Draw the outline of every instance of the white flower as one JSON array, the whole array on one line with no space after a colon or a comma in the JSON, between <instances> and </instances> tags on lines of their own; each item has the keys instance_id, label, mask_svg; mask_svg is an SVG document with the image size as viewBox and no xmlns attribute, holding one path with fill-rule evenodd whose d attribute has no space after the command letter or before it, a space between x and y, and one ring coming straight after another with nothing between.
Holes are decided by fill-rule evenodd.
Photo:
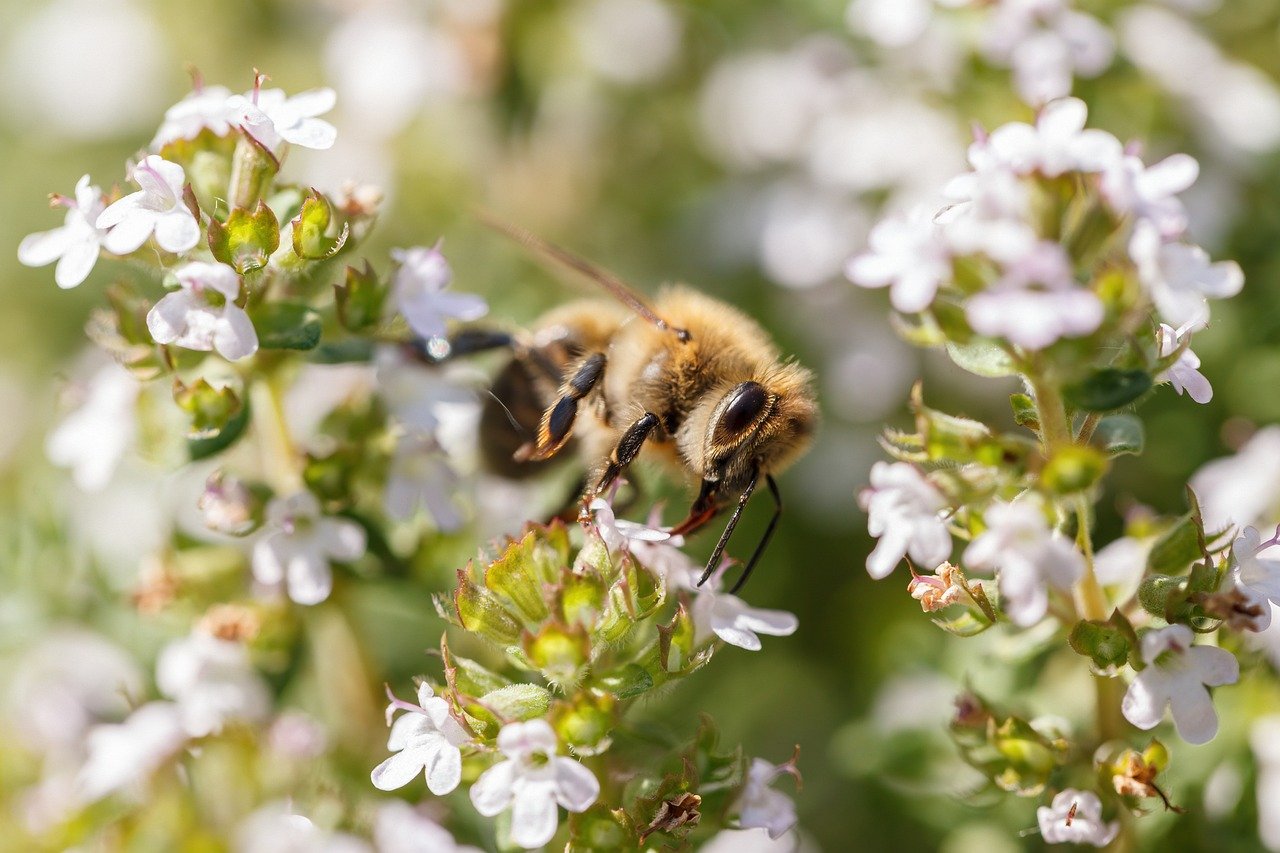
<instances>
[{"instance_id":1,"label":"white flower","mask_svg":"<svg viewBox=\"0 0 1280 853\"><path fill-rule=\"evenodd\" d=\"M1006 124L992 132L987 139L976 141L970 150L970 161L1002 165L1020 175L1038 173L1047 177L1054 177L1073 171L1091 173L1104 171L1122 157L1122 147L1115 137L1104 131L1093 129L1086 130L1087 107L1077 98L1064 98L1047 104L1041 111L1034 126L1018 122Z\"/></svg>"},{"instance_id":2,"label":"white flower","mask_svg":"<svg viewBox=\"0 0 1280 853\"><path fill-rule=\"evenodd\" d=\"M442 337L446 331L445 319L452 318L467 321L478 319L486 314L488 309L483 299L473 294L445 292L452 280L452 272L448 263L437 247L416 247L408 249L392 249L392 256L400 265L393 282L398 307L413 330L423 338Z\"/></svg>"},{"instance_id":3,"label":"white flower","mask_svg":"<svg viewBox=\"0 0 1280 853\"><path fill-rule=\"evenodd\" d=\"M201 238L200 224L183 199L185 172L181 166L153 154L146 157L131 170L130 178L143 189L118 200L101 212L95 223L97 227L111 229L103 241L104 248L115 254L126 255L140 248L153 233L160 248L177 255L192 249Z\"/></svg>"},{"instance_id":4,"label":"white flower","mask_svg":"<svg viewBox=\"0 0 1280 853\"><path fill-rule=\"evenodd\" d=\"M851 30L864 35L883 47L902 47L918 40L925 32L932 18L933 12L933 0L854 0L846 9L845 20Z\"/></svg>"},{"instance_id":5,"label":"white flower","mask_svg":"<svg viewBox=\"0 0 1280 853\"><path fill-rule=\"evenodd\" d=\"M695 644L701 644L713 634L724 642L749 651L758 651L762 646L759 634L774 636L790 636L798 628L798 619L794 614L785 611L750 607L745 601L737 596L714 589L718 582L718 577L702 587L692 606L692 617L695 627Z\"/></svg>"},{"instance_id":6,"label":"white flower","mask_svg":"<svg viewBox=\"0 0 1280 853\"><path fill-rule=\"evenodd\" d=\"M1090 791L1064 789L1055 796L1050 807L1042 806L1037 808L1037 817L1040 830L1045 842L1052 844L1064 843L1087 844L1097 847L1104 847L1114 839L1120 828L1119 820L1104 822L1102 818L1102 805L1097 795Z\"/></svg>"},{"instance_id":7,"label":"white flower","mask_svg":"<svg viewBox=\"0 0 1280 853\"><path fill-rule=\"evenodd\" d=\"M207 128L217 136L224 136L231 132L230 121L232 114L227 104L232 94L226 87L197 85L195 89L177 103L166 110L163 121L151 143L151 149L156 152L169 143L182 139L193 139L203 130Z\"/></svg>"},{"instance_id":8,"label":"white flower","mask_svg":"<svg viewBox=\"0 0 1280 853\"><path fill-rule=\"evenodd\" d=\"M869 251L852 258L846 266L846 275L854 283L867 288L890 287L890 300L896 310L906 313L921 312L931 304L940 286L951 277L952 271L950 254L940 228L927 208L919 207L904 216L894 216L881 221L872 230L868 238Z\"/></svg>"},{"instance_id":9,"label":"white flower","mask_svg":"<svg viewBox=\"0 0 1280 853\"><path fill-rule=\"evenodd\" d=\"M1236 261L1211 262L1208 254L1199 246L1175 242L1163 242L1157 229L1148 222L1140 221L1135 226L1129 245L1130 255L1136 265L1140 280L1151 296L1160 315L1172 326L1202 325L1208 321L1209 313L1206 298L1227 298L1239 293L1243 285L1243 274Z\"/></svg>"},{"instance_id":10,"label":"white flower","mask_svg":"<svg viewBox=\"0 0 1280 853\"><path fill-rule=\"evenodd\" d=\"M187 637L173 641L161 652L156 665L156 682L160 692L177 703L186 734L196 738L219 733L227 721L259 722L265 719L270 710L271 700L266 684L250 662L247 650L243 644L197 632Z\"/></svg>"},{"instance_id":11,"label":"white flower","mask_svg":"<svg viewBox=\"0 0 1280 853\"><path fill-rule=\"evenodd\" d=\"M1122 702L1122 712L1127 720L1140 729L1152 729L1162 721L1166 705L1170 707L1177 732L1189 744L1204 744L1217 734L1218 720L1207 687L1234 684L1239 678L1239 663L1230 652L1217 647L1192 645L1193 635L1190 629L1182 624L1145 632L1140 641L1142 658L1147 664L1130 685Z\"/></svg>"},{"instance_id":12,"label":"white flower","mask_svg":"<svg viewBox=\"0 0 1280 853\"><path fill-rule=\"evenodd\" d=\"M439 444L432 436L414 432L400 435L391 461L385 495L385 506L389 517L399 521L407 521L415 517L419 507L425 507L432 517L438 529L444 531L456 530L462 523L462 516L452 500L458 489L458 476L449 465L445 454Z\"/></svg>"},{"instance_id":13,"label":"white flower","mask_svg":"<svg viewBox=\"0 0 1280 853\"><path fill-rule=\"evenodd\" d=\"M177 705L167 702L152 702L138 708L121 724L102 724L91 729L86 740L87 757L77 779L78 793L87 801L93 801L143 781L178 752L187 740Z\"/></svg>"},{"instance_id":14,"label":"white flower","mask_svg":"<svg viewBox=\"0 0 1280 853\"><path fill-rule=\"evenodd\" d=\"M931 571L950 556L952 543L944 516L947 510L947 502L941 493L913 466L904 462L889 463L881 461L874 464L870 473L870 486L859 494L859 505L868 515L868 532L880 540L867 559L866 568L871 577L878 579L888 576L907 554L922 567Z\"/></svg>"},{"instance_id":15,"label":"white flower","mask_svg":"<svg viewBox=\"0 0 1280 853\"><path fill-rule=\"evenodd\" d=\"M58 466L71 468L74 481L80 489L90 492L100 491L106 487L122 458L133 443L137 430L136 402L141 389L140 382L127 370L113 362L97 370L87 385L87 393L82 405L63 419L48 436L45 447L48 458Z\"/></svg>"},{"instance_id":16,"label":"white flower","mask_svg":"<svg viewBox=\"0 0 1280 853\"><path fill-rule=\"evenodd\" d=\"M96 222L104 207L102 192L98 187L89 185L90 178L86 173L76 184L74 200L59 197L58 201L67 208L63 226L46 231L30 234L21 241L18 251L18 259L22 264L33 267L44 266L57 260L54 280L61 289L75 288L86 279L95 265L107 234L105 229L97 226Z\"/></svg>"},{"instance_id":17,"label":"white flower","mask_svg":"<svg viewBox=\"0 0 1280 853\"><path fill-rule=\"evenodd\" d=\"M1231 580L1237 588L1259 607L1261 615L1254 618L1251 630L1264 631L1270 626L1272 618L1272 604L1280 605L1280 560L1260 558L1258 554L1278 544L1276 537L1262 543L1258 530L1247 526L1234 541L1232 551Z\"/></svg>"},{"instance_id":18,"label":"white flower","mask_svg":"<svg viewBox=\"0 0 1280 853\"><path fill-rule=\"evenodd\" d=\"M1097 551L1094 558L1094 572L1099 583L1111 592L1110 599L1116 603L1127 601L1137 589L1145 572L1148 556L1155 542L1155 537L1138 538L1130 536L1122 536Z\"/></svg>"},{"instance_id":19,"label":"white flower","mask_svg":"<svg viewBox=\"0 0 1280 853\"><path fill-rule=\"evenodd\" d=\"M257 581L268 586L286 585L289 597L298 604L313 605L325 600L333 587L330 560L353 561L366 553L365 530L353 521L322 516L317 499L310 492L302 491L287 497L273 499L266 508L266 526L273 530L258 541L253 551L252 568Z\"/></svg>"},{"instance_id":20,"label":"white flower","mask_svg":"<svg viewBox=\"0 0 1280 853\"><path fill-rule=\"evenodd\" d=\"M353 835L325 830L303 815L296 813L291 803L282 801L267 804L252 813L241 822L236 831L234 849L235 853L374 853L369 844Z\"/></svg>"},{"instance_id":21,"label":"white flower","mask_svg":"<svg viewBox=\"0 0 1280 853\"><path fill-rule=\"evenodd\" d=\"M643 524L623 519L617 519L610 504L604 498L596 497L589 506L593 516L593 523L596 531L612 553L631 551L635 545L642 543L668 543L677 547L683 544L683 537L672 535L669 529L664 529L655 525Z\"/></svg>"},{"instance_id":22,"label":"white flower","mask_svg":"<svg viewBox=\"0 0 1280 853\"><path fill-rule=\"evenodd\" d=\"M395 790L408 784L420 774L424 773L429 791L439 796L452 792L460 782L462 769L460 747L471 741L471 737L451 714L448 702L444 698L434 696L431 686L423 681L418 690L418 706L391 697L391 703L387 709L388 721L396 710L408 711L392 724L387 748L396 753L379 764L371 773L371 780L375 787L385 791Z\"/></svg>"},{"instance_id":23,"label":"white flower","mask_svg":"<svg viewBox=\"0 0 1280 853\"><path fill-rule=\"evenodd\" d=\"M661 526L661 506L655 506L644 524L622 520L607 521L603 517L603 511L593 505L597 510L595 522L598 528L612 524L615 532L608 535L601 529L601 536L612 550L616 547L610 544L610 536L622 537L618 547L623 547L642 565L662 578L668 592L680 589L696 590L695 581L703 569L681 550L685 543L684 536L670 534L670 529ZM611 507L607 518L613 519Z\"/></svg>"},{"instance_id":24,"label":"white flower","mask_svg":"<svg viewBox=\"0 0 1280 853\"><path fill-rule=\"evenodd\" d=\"M1253 723L1250 733L1250 742L1258 770L1256 790L1258 817L1258 834L1266 850L1280 851L1280 759L1280 715L1273 714L1258 719Z\"/></svg>"},{"instance_id":25,"label":"white flower","mask_svg":"<svg viewBox=\"0 0 1280 853\"><path fill-rule=\"evenodd\" d=\"M476 781L470 791L471 800L479 813L490 818L509 808L511 812L511 841L526 849L538 848L550 842L558 828L557 803L572 812L584 812L598 797L600 788L595 776L579 762L556 754L557 739L550 725L540 718L525 722L507 723L498 734L498 746L507 758L487 769Z\"/></svg>"},{"instance_id":26,"label":"white flower","mask_svg":"<svg viewBox=\"0 0 1280 853\"><path fill-rule=\"evenodd\" d=\"M1206 530L1219 531L1230 525L1248 525L1264 520L1274 520L1273 515L1280 501L1280 425L1263 427L1243 445L1235 455L1210 461L1192 475L1189 485L1199 498Z\"/></svg>"},{"instance_id":27,"label":"white flower","mask_svg":"<svg viewBox=\"0 0 1280 853\"><path fill-rule=\"evenodd\" d=\"M316 117L332 110L336 102L336 92L328 88L309 90L290 97L281 89L254 89L249 92L229 98L227 104L231 123L250 135L265 148L279 156L283 142L323 151L333 146L338 132L333 125Z\"/></svg>"},{"instance_id":28,"label":"white flower","mask_svg":"<svg viewBox=\"0 0 1280 853\"><path fill-rule=\"evenodd\" d=\"M781 765L775 765L763 758L753 758L747 780L736 806L739 817L739 824L744 828L764 828L771 839L776 839L796 825L797 817L794 803L790 797L770 787L773 780L783 773L790 773L799 778L793 760Z\"/></svg>"},{"instance_id":29,"label":"white flower","mask_svg":"<svg viewBox=\"0 0 1280 853\"><path fill-rule=\"evenodd\" d=\"M478 848L459 844L447 830L417 809L402 800L391 800L379 806L374 822L373 837L378 853L482 853Z\"/></svg>"},{"instance_id":30,"label":"white flower","mask_svg":"<svg viewBox=\"0 0 1280 853\"><path fill-rule=\"evenodd\" d=\"M239 296L241 281L235 270L223 263L197 262L185 264L173 271L181 288L162 297L147 313L147 326L155 342L200 351L216 350L225 358L232 361L248 357L258 350L257 333L248 316L234 301Z\"/></svg>"},{"instance_id":31,"label":"white flower","mask_svg":"<svg viewBox=\"0 0 1280 853\"><path fill-rule=\"evenodd\" d=\"M1074 75L1087 78L1097 76L1110 65L1115 53L1115 41L1109 30L1096 18L1064 8L1064 4L1037 2L1033 5L1054 7L1045 23L1045 28L1030 32L1016 39L1007 53L1007 60L1014 73L1016 87L1023 100L1030 104L1041 105L1070 94ZM1004 3L1002 8L1020 5L1016 3Z\"/></svg>"},{"instance_id":32,"label":"white flower","mask_svg":"<svg viewBox=\"0 0 1280 853\"><path fill-rule=\"evenodd\" d=\"M1008 266L1003 276L991 285L989 290L973 295L966 307L966 318L975 331L990 337L1001 337L1027 350L1040 350L1063 338L1084 336L1096 330L1104 318L1104 306L1094 293L1078 286L1072 276L1070 261L1064 249L1057 243L1041 242L1023 257Z\"/></svg>"},{"instance_id":33,"label":"white flower","mask_svg":"<svg viewBox=\"0 0 1280 853\"><path fill-rule=\"evenodd\" d=\"M1044 515L1042 499L1033 492L1012 502L994 501L982 514L987 527L966 549L963 556L964 564L972 568L999 569L999 585L1002 607L1016 625L1027 627L1037 622L1046 614L1048 603L1047 584L1066 590L1081 578L1085 569L1084 559L1070 542L1051 531Z\"/></svg>"},{"instance_id":34,"label":"white flower","mask_svg":"<svg viewBox=\"0 0 1280 853\"><path fill-rule=\"evenodd\" d=\"M1195 159L1185 154L1175 154L1149 167L1145 166L1140 157L1129 154L1109 165L1102 177L1099 189L1115 213L1122 216L1130 215L1151 223L1164 239L1179 237L1187 229L1187 212L1177 194L1189 189L1198 177L1199 167Z\"/></svg>"},{"instance_id":35,"label":"white flower","mask_svg":"<svg viewBox=\"0 0 1280 853\"><path fill-rule=\"evenodd\" d=\"M1157 380L1168 381L1179 395L1185 393L1197 403L1206 404L1212 399L1213 390L1207 378L1198 371L1201 361L1189 347L1183 350L1176 362L1160 375ZM1164 358L1176 352L1188 330L1186 326L1176 330L1163 322L1159 327L1158 338L1159 357Z\"/></svg>"}]
</instances>

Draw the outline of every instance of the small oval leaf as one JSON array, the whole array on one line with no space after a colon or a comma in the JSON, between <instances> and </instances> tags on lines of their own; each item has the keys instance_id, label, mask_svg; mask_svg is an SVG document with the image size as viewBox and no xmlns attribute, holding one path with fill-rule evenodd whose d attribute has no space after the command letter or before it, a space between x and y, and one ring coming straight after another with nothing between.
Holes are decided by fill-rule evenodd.
<instances>
[{"instance_id":1,"label":"small oval leaf","mask_svg":"<svg viewBox=\"0 0 1280 853\"><path fill-rule=\"evenodd\" d=\"M257 307L250 316L258 335L260 349L280 349L309 350L315 348L321 340L322 325L319 315L312 309L305 305L289 303L271 303Z\"/></svg>"},{"instance_id":2,"label":"small oval leaf","mask_svg":"<svg viewBox=\"0 0 1280 853\"><path fill-rule=\"evenodd\" d=\"M1151 375L1143 370L1125 370L1108 368L1097 371L1082 381L1066 387L1063 392L1066 400L1077 408L1094 412L1104 412L1118 409L1135 401L1152 387L1153 381Z\"/></svg>"}]
</instances>

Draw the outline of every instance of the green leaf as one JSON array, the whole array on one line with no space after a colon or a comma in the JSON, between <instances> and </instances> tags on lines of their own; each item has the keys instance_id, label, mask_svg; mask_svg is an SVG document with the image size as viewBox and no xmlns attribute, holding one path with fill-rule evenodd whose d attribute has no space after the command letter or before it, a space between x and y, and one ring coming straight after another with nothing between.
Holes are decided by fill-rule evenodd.
<instances>
[{"instance_id":1,"label":"green leaf","mask_svg":"<svg viewBox=\"0 0 1280 853\"><path fill-rule=\"evenodd\" d=\"M351 338L346 340L319 344L311 352L307 360L313 363L326 364L368 363L373 360L375 350L373 342L367 339Z\"/></svg>"},{"instance_id":2,"label":"green leaf","mask_svg":"<svg viewBox=\"0 0 1280 853\"><path fill-rule=\"evenodd\" d=\"M1015 421L1019 425L1037 431L1039 430L1039 415L1037 407L1031 396L1023 393L1015 393L1010 396L1010 402Z\"/></svg>"},{"instance_id":3,"label":"green leaf","mask_svg":"<svg viewBox=\"0 0 1280 853\"><path fill-rule=\"evenodd\" d=\"M224 223L212 218L208 227L208 240L211 252L216 259L233 267L242 275L264 268L272 254L279 246L279 226L273 211L260 199L252 212L242 208L235 208Z\"/></svg>"},{"instance_id":4,"label":"green leaf","mask_svg":"<svg viewBox=\"0 0 1280 853\"><path fill-rule=\"evenodd\" d=\"M983 377L996 378L1014 375L1019 372L1015 361L1007 352L989 339L975 338L966 343L947 342L946 349L953 362L966 371Z\"/></svg>"},{"instance_id":5,"label":"green leaf","mask_svg":"<svg viewBox=\"0 0 1280 853\"><path fill-rule=\"evenodd\" d=\"M518 683L501 687L485 694L481 699L482 703L505 719L526 720L544 716L550 707L551 692L535 684Z\"/></svg>"},{"instance_id":6,"label":"green leaf","mask_svg":"<svg viewBox=\"0 0 1280 853\"><path fill-rule=\"evenodd\" d=\"M1152 376L1144 370L1125 370L1107 368L1095 372L1085 379L1064 388L1064 395L1068 403L1079 409L1094 412L1104 412L1118 409L1135 401L1152 387Z\"/></svg>"},{"instance_id":7,"label":"green leaf","mask_svg":"<svg viewBox=\"0 0 1280 853\"><path fill-rule=\"evenodd\" d=\"M979 634L993 626L994 622L979 618L973 611L967 610L950 619L933 618L933 623L947 632L960 637L971 637Z\"/></svg>"},{"instance_id":8,"label":"green leaf","mask_svg":"<svg viewBox=\"0 0 1280 853\"><path fill-rule=\"evenodd\" d=\"M258 335L260 349L271 349L311 350L319 344L322 332L322 325L319 315L306 305L291 303L267 303L256 308L250 316Z\"/></svg>"},{"instance_id":9,"label":"green leaf","mask_svg":"<svg viewBox=\"0 0 1280 853\"><path fill-rule=\"evenodd\" d=\"M247 399L241 406L238 412L223 424L221 428L209 434L186 439L188 454L191 461L196 461L210 457L228 448L243 435L250 420L250 407Z\"/></svg>"},{"instance_id":10,"label":"green leaf","mask_svg":"<svg viewBox=\"0 0 1280 853\"><path fill-rule=\"evenodd\" d=\"M1167 575L1181 574L1194 562L1204 557L1201 545L1203 534L1196 517L1192 512L1182 517L1159 537L1149 553L1147 561L1147 571L1152 574Z\"/></svg>"},{"instance_id":11,"label":"green leaf","mask_svg":"<svg viewBox=\"0 0 1280 853\"><path fill-rule=\"evenodd\" d=\"M593 685L596 689L609 693L618 698L628 698L642 694L653 688L654 681L651 675L641 665L630 663L618 670L603 674L594 680Z\"/></svg>"},{"instance_id":12,"label":"green leaf","mask_svg":"<svg viewBox=\"0 0 1280 853\"><path fill-rule=\"evenodd\" d=\"M1074 626L1068 638L1071 648L1079 654L1090 659L1098 670L1105 670L1121 666L1128 660L1131 650L1130 641L1122 629L1111 623L1098 620L1082 620Z\"/></svg>"},{"instance_id":13,"label":"green leaf","mask_svg":"<svg viewBox=\"0 0 1280 853\"><path fill-rule=\"evenodd\" d=\"M1113 414L1100 419L1092 441L1101 447L1111 457L1126 454L1140 455L1144 447L1144 427L1142 421L1132 414Z\"/></svg>"}]
</instances>

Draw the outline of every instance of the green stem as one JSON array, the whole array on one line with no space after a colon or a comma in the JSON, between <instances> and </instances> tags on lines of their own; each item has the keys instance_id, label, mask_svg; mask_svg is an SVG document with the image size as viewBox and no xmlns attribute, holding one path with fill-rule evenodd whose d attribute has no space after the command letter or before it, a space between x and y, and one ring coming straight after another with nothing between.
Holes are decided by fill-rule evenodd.
<instances>
[{"instance_id":1,"label":"green stem","mask_svg":"<svg viewBox=\"0 0 1280 853\"><path fill-rule=\"evenodd\" d=\"M246 134L241 134L233 154L231 178L229 184L228 195L232 208L251 209L260 198L264 189L278 170L278 164L270 154L250 140Z\"/></svg>"},{"instance_id":2,"label":"green stem","mask_svg":"<svg viewBox=\"0 0 1280 853\"><path fill-rule=\"evenodd\" d=\"M1072 443L1072 437L1065 410L1065 404L1056 384L1037 372L1028 374L1028 378L1037 407L1039 417L1041 438L1046 454L1056 446Z\"/></svg>"},{"instance_id":3,"label":"green stem","mask_svg":"<svg viewBox=\"0 0 1280 853\"><path fill-rule=\"evenodd\" d=\"M1077 434L1076 439L1076 444L1087 445L1090 441L1102 416L1098 413L1090 413L1085 417Z\"/></svg>"},{"instance_id":4,"label":"green stem","mask_svg":"<svg viewBox=\"0 0 1280 853\"><path fill-rule=\"evenodd\" d=\"M269 377L255 380L250 387L253 421L262 458L263 470L273 488L282 495L295 493L302 490L304 486L299 464L300 458L290 436L284 414L282 397L275 382Z\"/></svg>"}]
</instances>

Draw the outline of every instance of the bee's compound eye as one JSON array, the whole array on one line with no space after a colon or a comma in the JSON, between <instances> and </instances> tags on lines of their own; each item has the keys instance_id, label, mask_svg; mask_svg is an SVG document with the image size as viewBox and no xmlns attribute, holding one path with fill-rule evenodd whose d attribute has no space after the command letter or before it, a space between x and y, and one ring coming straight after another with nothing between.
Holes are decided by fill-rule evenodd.
<instances>
[{"instance_id":1,"label":"bee's compound eye","mask_svg":"<svg viewBox=\"0 0 1280 853\"><path fill-rule=\"evenodd\" d=\"M732 398L719 419L719 427L730 435L741 433L754 423L769 402L769 396L764 387L755 382L745 382L738 386L732 394Z\"/></svg>"}]
</instances>

